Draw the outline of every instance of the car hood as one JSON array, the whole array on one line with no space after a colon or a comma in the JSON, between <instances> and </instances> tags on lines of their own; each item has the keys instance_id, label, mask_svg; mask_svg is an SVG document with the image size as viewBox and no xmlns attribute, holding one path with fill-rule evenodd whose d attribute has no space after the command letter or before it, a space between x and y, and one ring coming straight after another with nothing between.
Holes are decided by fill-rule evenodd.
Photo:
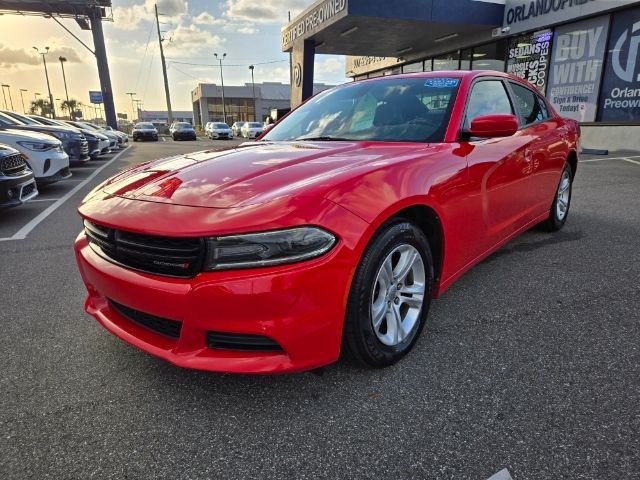
<instances>
[{"instance_id":1,"label":"car hood","mask_svg":"<svg viewBox=\"0 0 640 480\"><path fill-rule=\"evenodd\" d=\"M69 128L56 126L46 125L17 125L10 128L17 130L22 130L38 132L47 133L49 132L54 133L61 132L59 133L64 133L81 134L81 130L76 128L70 127Z\"/></svg>"},{"instance_id":2,"label":"car hood","mask_svg":"<svg viewBox=\"0 0 640 480\"><path fill-rule=\"evenodd\" d=\"M54 137L45 133L41 133L33 131L28 130L16 129L10 128L12 129L0 130L0 143L4 141L30 140L34 140L45 141L55 143L60 143L60 141Z\"/></svg>"},{"instance_id":3,"label":"car hood","mask_svg":"<svg viewBox=\"0 0 640 480\"><path fill-rule=\"evenodd\" d=\"M219 151L205 151L167 158L141 165L114 176L87 198L92 198L96 195L120 196L125 198L178 205L217 208L240 207L268 202L278 198L292 195L311 196L320 196L347 175L353 175L397 161L417 151L424 155L426 150L435 148L427 144L401 144L354 142L278 142L274 143L249 143Z\"/></svg>"}]
</instances>

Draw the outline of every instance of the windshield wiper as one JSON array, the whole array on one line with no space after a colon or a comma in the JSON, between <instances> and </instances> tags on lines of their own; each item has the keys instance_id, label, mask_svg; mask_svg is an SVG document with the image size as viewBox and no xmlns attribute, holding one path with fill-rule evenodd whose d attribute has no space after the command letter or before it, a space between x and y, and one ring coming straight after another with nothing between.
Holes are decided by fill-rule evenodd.
<instances>
[{"instance_id":1,"label":"windshield wiper","mask_svg":"<svg viewBox=\"0 0 640 480\"><path fill-rule=\"evenodd\" d=\"M296 139L294 140L297 141L354 141L353 139L337 137L327 136L318 136L316 137L304 137Z\"/></svg>"}]
</instances>

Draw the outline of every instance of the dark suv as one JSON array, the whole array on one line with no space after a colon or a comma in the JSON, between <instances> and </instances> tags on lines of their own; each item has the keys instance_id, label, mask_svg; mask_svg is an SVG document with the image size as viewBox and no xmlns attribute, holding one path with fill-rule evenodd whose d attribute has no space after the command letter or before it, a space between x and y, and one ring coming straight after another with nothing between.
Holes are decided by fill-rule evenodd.
<instances>
[{"instance_id":1,"label":"dark suv","mask_svg":"<svg viewBox=\"0 0 640 480\"><path fill-rule=\"evenodd\" d=\"M6 145L0 144L0 207L10 207L17 206L37 196L38 193L33 174L21 154L16 150Z\"/></svg>"},{"instance_id":2,"label":"dark suv","mask_svg":"<svg viewBox=\"0 0 640 480\"><path fill-rule=\"evenodd\" d=\"M61 141L64 150L69 157L70 164L80 164L90 160L88 143L81 131L79 129L71 127L64 127L35 124L28 124L18 119L19 115L5 111L0 111L0 129L28 130L51 135Z\"/></svg>"}]
</instances>

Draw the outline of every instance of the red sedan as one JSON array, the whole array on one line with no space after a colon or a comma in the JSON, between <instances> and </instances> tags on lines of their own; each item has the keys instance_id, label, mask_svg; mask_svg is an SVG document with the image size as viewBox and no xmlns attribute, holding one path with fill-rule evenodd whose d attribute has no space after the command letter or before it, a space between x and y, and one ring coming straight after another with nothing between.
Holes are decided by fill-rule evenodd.
<instances>
[{"instance_id":1,"label":"red sedan","mask_svg":"<svg viewBox=\"0 0 640 480\"><path fill-rule=\"evenodd\" d=\"M288 115L257 142L221 151L203 151L142 164L116 175L87 195L79 209L85 227L74 244L79 267L88 291L86 310L110 332L147 352L183 367L223 372L272 373L309 370L334 362L342 352L368 367L385 367L409 353L425 324L431 299L438 296L468 269L528 228L541 223L553 232L566 223L579 150L579 124L559 117L544 97L528 83L503 73L454 71L394 76L347 84L319 94Z\"/></svg>"}]
</instances>

